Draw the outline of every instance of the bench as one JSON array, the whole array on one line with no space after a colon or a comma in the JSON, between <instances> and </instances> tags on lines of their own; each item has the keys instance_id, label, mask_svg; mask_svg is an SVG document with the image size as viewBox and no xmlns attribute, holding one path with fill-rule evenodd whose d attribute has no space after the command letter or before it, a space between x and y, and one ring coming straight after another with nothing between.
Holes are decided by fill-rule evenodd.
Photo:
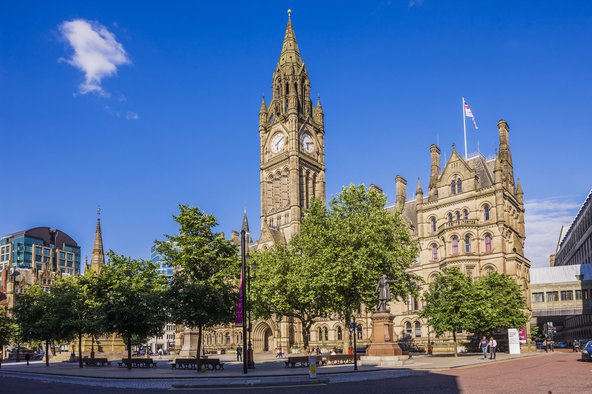
<instances>
[{"instance_id":1,"label":"bench","mask_svg":"<svg viewBox=\"0 0 592 394\"><path fill-rule=\"evenodd\" d=\"M197 362L195 358L183 359L178 358L171 365L172 369L196 369L197 365ZM220 363L220 359L214 358L211 359L207 358L204 359L200 358L200 365L204 366L206 369L219 370L224 369L224 363Z\"/></svg>"},{"instance_id":2,"label":"bench","mask_svg":"<svg viewBox=\"0 0 592 394\"><path fill-rule=\"evenodd\" d=\"M154 361L150 358L133 358L131 359L122 359L122 361L118 363L118 367L126 367L130 364L132 368L147 368L156 367L158 363Z\"/></svg>"},{"instance_id":3,"label":"bench","mask_svg":"<svg viewBox=\"0 0 592 394\"><path fill-rule=\"evenodd\" d=\"M87 366L109 366L111 365L111 361L110 361L106 358L95 358L83 357L83 363Z\"/></svg>"},{"instance_id":4,"label":"bench","mask_svg":"<svg viewBox=\"0 0 592 394\"><path fill-rule=\"evenodd\" d=\"M309 363L309 357L307 356L289 356L287 361L286 359L285 363L285 367L297 367L295 366L304 367L308 367ZM321 357L317 356L316 360L316 364L318 365L322 363Z\"/></svg>"}]
</instances>

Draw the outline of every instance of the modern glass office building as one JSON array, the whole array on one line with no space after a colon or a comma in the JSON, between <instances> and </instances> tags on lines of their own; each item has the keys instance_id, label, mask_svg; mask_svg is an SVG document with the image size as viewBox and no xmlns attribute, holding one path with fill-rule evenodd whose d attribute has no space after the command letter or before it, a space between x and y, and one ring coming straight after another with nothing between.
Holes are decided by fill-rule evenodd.
<instances>
[{"instance_id":1,"label":"modern glass office building","mask_svg":"<svg viewBox=\"0 0 592 394\"><path fill-rule=\"evenodd\" d=\"M46 268L54 272L60 272L65 274L76 275L80 274L81 254L79 245L74 239L62 231L48 227L38 227L14 233L0 238L0 270L10 266L17 269L30 269L35 268L39 270Z\"/></svg>"},{"instance_id":2,"label":"modern glass office building","mask_svg":"<svg viewBox=\"0 0 592 394\"><path fill-rule=\"evenodd\" d=\"M170 280L172 279L173 275L173 267L163 260L163 256L156 250L155 246L152 246L151 251L151 261L157 265L157 271L161 274L165 276Z\"/></svg>"}]
</instances>

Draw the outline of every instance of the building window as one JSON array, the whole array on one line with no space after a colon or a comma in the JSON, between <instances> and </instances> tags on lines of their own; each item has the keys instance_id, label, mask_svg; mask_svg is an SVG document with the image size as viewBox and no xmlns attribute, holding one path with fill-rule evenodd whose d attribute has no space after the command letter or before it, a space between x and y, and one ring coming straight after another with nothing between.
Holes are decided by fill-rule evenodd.
<instances>
[{"instance_id":1,"label":"building window","mask_svg":"<svg viewBox=\"0 0 592 394\"><path fill-rule=\"evenodd\" d=\"M583 299L582 290L575 290L575 296L576 300L581 300Z\"/></svg>"},{"instance_id":2,"label":"building window","mask_svg":"<svg viewBox=\"0 0 592 394\"><path fill-rule=\"evenodd\" d=\"M325 341L328 341L329 340L328 329L326 326L324 329L324 337Z\"/></svg>"},{"instance_id":3,"label":"building window","mask_svg":"<svg viewBox=\"0 0 592 394\"><path fill-rule=\"evenodd\" d=\"M363 332L362 327L361 325L357 325L357 339L361 340L362 338L363 340Z\"/></svg>"},{"instance_id":4,"label":"building window","mask_svg":"<svg viewBox=\"0 0 592 394\"><path fill-rule=\"evenodd\" d=\"M474 267L471 266L466 268L466 272L468 276L473 277Z\"/></svg>"},{"instance_id":5,"label":"building window","mask_svg":"<svg viewBox=\"0 0 592 394\"><path fill-rule=\"evenodd\" d=\"M415 324L415 337L421 337L421 325L419 321L416 321Z\"/></svg>"},{"instance_id":6,"label":"building window","mask_svg":"<svg viewBox=\"0 0 592 394\"><path fill-rule=\"evenodd\" d=\"M226 345L230 345L230 333L226 333L225 336L225 343Z\"/></svg>"},{"instance_id":7,"label":"building window","mask_svg":"<svg viewBox=\"0 0 592 394\"><path fill-rule=\"evenodd\" d=\"M341 341L342 339L343 341L343 332L341 327L339 325L337 328L337 340Z\"/></svg>"},{"instance_id":8,"label":"building window","mask_svg":"<svg viewBox=\"0 0 592 394\"><path fill-rule=\"evenodd\" d=\"M432 232L436 232L437 229L436 224L437 224L436 219L437 218L433 217L432 216L431 221Z\"/></svg>"},{"instance_id":9,"label":"building window","mask_svg":"<svg viewBox=\"0 0 592 394\"><path fill-rule=\"evenodd\" d=\"M456 235L452 237L452 253L456 255L457 253L458 255L458 244L459 240L457 236Z\"/></svg>"},{"instance_id":10,"label":"building window","mask_svg":"<svg viewBox=\"0 0 592 394\"><path fill-rule=\"evenodd\" d=\"M457 193L462 193L462 181L461 179L457 179Z\"/></svg>"},{"instance_id":11,"label":"building window","mask_svg":"<svg viewBox=\"0 0 592 394\"><path fill-rule=\"evenodd\" d=\"M456 194L456 184L455 180L452 180L451 185L451 193L452 195Z\"/></svg>"},{"instance_id":12,"label":"building window","mask_svg":"<svg viewBox=\"0 0 592 394\"><path fill-rule=\"evenodd\" d=\"M571 290L567 290L569 291L561 291L561 301L568 301L573 300L573 291Z\"/></svg>"},{"instance_id":13,"label":"building window","mask_svg":"<svg viewBox=\"0 0 592 394\"><path fill-rule=\"evenodd\" d=\"M470 235L466 235L465 238L465 253L470 253L471 251L471 237Z\"/></svg>"},{"instance_id":14,"label":"building window","mask_svg":"<svg viewBox=\"0 0 592 394\"><path fill-rule=\"evenodd\" d=\"M411 337L412 335L412 326L410 322L407 322L405 326L406 337Z\"/></svg>"},{"instance_id":15,"label":"building window","mask_svg":"<svg viewBox=\"0 0 592 394\"><path fill-rule=\"evenodd\" d=\"M456 211L456 220L459 221L460 221L461 217L460 212L458 211Z\"/></svg>"},{"instance_id":16,"label":"building window","mask_svg":"<svg viewBox=\"0 0 592 394\"><path fill-rule=\"evenodd\" d=\"M483 208L484 214L484 219L485 221L489 221L490 219L490 207L487 203Z\"/></svg>"},{"instance_id":17,"label":"building window","mask_svg":"<svg viewBox=\"0 0 592 394\"><path fill-rule=\"evenodd\" d=\"M587 289L583 289L582 292L583 298L584 300L588 300L589 298L589 293Z\"/></svg>"},{"instance_id":18,"label":"building window","mask_svg":"<svg viewBox=\"0 0 592 394\"><path fill-rule=\"evenodd\" d=\"M469 215L469 213L467 209L464 209L463 212L463 217L466 221L468 219Z\"/></svg>"},{"instance_id":19,"label":"building window","mask_svg":"<svg viewBox=\"0 0 592 394\"><path fill-rule=\"evenodd\" d=\"M448 213L448 222L451 223L453 219L452 220L453 216L452 218L452 213Z\"/></svg>"},{"instance_id":20,"label":"building window","mask_svg":"<svg viewBox=\"0 0 592 394\"><path fill-rule=\"evenodd\" d=\"M548 303L549 302L554 302L558 301L558 292L556 291L551 291L553 292L547 292L546 294Z\"/></svg>"},{"instance_id":21,"label":"building window","mask_svg":"<svg viewBox=\"0 0 592 394\"><path fill-rule=\"evenodd\" d=\"M544 293L542 292L535 292L537 293L532 293L532 301L536 303L539 302L544 302Z\"/></svg>"},{"instance_id":22,"label":"building window","mask_svg":"<svg viewBox=\"0 0 592 394\"><path fill-rule=\"evenodd\" d=\"M433 243L431 247L432 247L432 259L433 261L437 261L438 259L438 248L437 244Z\"/></svg>"},{"instance_id":23,"label":"building window","mask_svg":"<svg viewBox=\"0 0 592 394\"><path fill-rule=\"evenodd\" d=\"M322 341L323 340L322 333L322 329L320 326L317 330L318 341Z\"/></svg>"},{"instance_id":24,"label":"building window","mask_svg":"<svg viewBox=\"0 0 592 394\"><path fill-rule=\"evenodd\" d=\"M491 240L491 235L487 233L486 235L485 233L485 251L486 253L490 253L491 251L491 244L492 238Z\"/></svg>"}]
</instances>

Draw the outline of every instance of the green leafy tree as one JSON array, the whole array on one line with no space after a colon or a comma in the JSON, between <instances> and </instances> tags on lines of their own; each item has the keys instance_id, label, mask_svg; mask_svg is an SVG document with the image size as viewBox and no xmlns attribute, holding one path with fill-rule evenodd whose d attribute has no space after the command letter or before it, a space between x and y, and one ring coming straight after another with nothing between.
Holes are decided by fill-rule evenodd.
<instances>
[{"instance_id":1,"label":"green leafy tree","mask_svg":"<svg viewBox=\"0 0 592 394\"><path fill-rule=\"evenodd\" d=\"M457 332L466 331L472 331L475 327L477 318L476 299L476 293L472 278L468 275L461 272L457 267L452 268L445 268L440 275L438 275L434 281L430 283L428 289L424 294L424 307L420 313L421 317L429 319L430 325L439 336L447 332L452 332L454 345L454 352L455 358L458 354L457 349Z\"/></svg>"},{"instance_id":2,"label":"green leafy tree","mask_svg":"<svg viewBox=\"0 0 592 394\"><path fill-rule=\"evenodd\" d=\"M326 211L322 201L313 199L309 210L302 224L300 233L292 237L288 245L277 245L270 250L254 253L251 257L257 264L256 276L251 288L251 296L253 300L253 310L255 315L262 318L270 318L273 314L296 318L302 323L302 338L304 347L308 347L311 327L316 318L326 315L330 310L330 298L325 294L327 287L327 278L321 275L329 271L323 268L327 263L325 246L323 241L328 224Z\"/></svg>"},{"instance_id":3,"label":"green leafy tree","mask_svg":"<svg viewBox=\"0 0 592 394\"><path fill-rule=\"evenodd\" d=\"M17 328L12 318L8 316L4 308L0 308L0 368L1 365L5 347L11 344L14 339L17 332Z\"/></svg>"},{"instance_id":4,"label":"green leafy tree","mask_svg":"<svg viewBox=\"0 0 592 394\"><path fill-rule=\"evenodd\" d=\"M55 283L51 290L52 296L56 304L69 311L66 319L61 322L62 326L61 331L63 335L70 340L78 338L78 349L79 367L83 368L82 357L82 341L83 335L94 335L100 331L100 318L99 314L100 300L96 293L99 288L96 275L90 272L78 277L64 276Z\"/></svg>"},{"instance_id":5,"label":"green leafy tree","mask_svg":"<svg viewBox=\"0 0 592 394\"><path fill-rule=\"evenodd\" d=\"M213 231L217 224L216 218L212 215L202 212L199 208L186 205L179 205L179 214L172 218L179 224L179 233L175 235L164 235L168 240L155 242L159 252L169 264L177 268L169 292L168 303L172 322L198 330L197 363L197 371L201 369L200 358L203 330L216 325L231 322L234 316L233 312L238 298L237 283L239 268L239 260L236 246L224 238L223 234Z\"/></svg>"},{"instance_id":6,"label":"green leafy tree","mask_svg":"<svg viewBox=\"0 0 592 394\"><path fill-rule=\"evenodd\" d=\"M63 302L62 298L56 296L50 292L46 292L43 288L37 285L27 287L26 291L18 296L13 310L13 314L20 328L20 333L23 340L28 341L43 341L45 345L46 363L48 367L50 354L49 350L51 342L67 339L64 330L64 323L68 318L70 311Z\"/></svg>"},{"instance_id":7,"label":"green leafy tree","mask_svg":"<svg viewBox=\"0 0 592 394\"><path fill-rule=\"evenodd\" d=\"M376 284L383 274L395 282L390 288L393 297L401 298L417 291L418 277L408 271L417 256L417 244L412 239L399 210L392 212L385 210L386 196L377 190L360 185L351 185L342 189L341 193L331 199L327 216L328 222L327 229L321 242L324 246L323 258L327 261L323 267L326 271L323 275L327 282L327 294L332 302L333 310L337 312L348 322L353 313L362 304L377 305Z\"/></svg>"},{"instance_id":8,"label":"green leafy tree","mask_svg":"<svg viewBox=\"0 0 592 394\"><path fill-rule=\"evenodd\" d=\"M476 309L476 314L475 325L470 330L476 333L488 333L494 330L502 328L515 328L524 327L528 321L529 317L526 313L527 306L523 291L518 283L508 275L495 272L491 272L476 279L474 283L475 289L475 301L473 304Z\"/></svg>"},{"instance_id":9,"label":"green leafy tree","mask_svg":"<svg viewBox=\"0 0 592 394\"><path fill-rule=\"evenodd\" d=\"M146 260L136 259L108 252L109 262L100 272L97 279L97 285L106 290L100 296L104 298L98 308L102 326L104 331L116 333L126 340L128 355L131 359L133 337L145 338L161 335L164 323L168 321L167 310L164 306L166 301L167 287L166 279L157 272L155 264ZM131 369L130 363L127 369Z\"/></svg>"}]
</instances>

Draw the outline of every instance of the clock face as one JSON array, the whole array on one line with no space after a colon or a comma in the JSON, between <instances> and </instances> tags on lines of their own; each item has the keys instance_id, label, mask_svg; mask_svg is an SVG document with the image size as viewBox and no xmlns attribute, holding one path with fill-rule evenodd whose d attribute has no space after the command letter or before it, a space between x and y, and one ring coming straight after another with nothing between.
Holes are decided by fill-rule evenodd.
<instances>
[{"instance_id":1,"label":"clock face","mask_svg":"<svg viewBox=\"0 0 592 394\"><path fill-rule=\"evenodd\" d=\"M313 151L314 147L314 142L310 134L306 133L304 133L301 138L301 145L303 149L307 152L311 153Z\"/></svg>"},{"instance_id":2,"label":"clock face","mask_svg":"<svg viewBox=\"0 0 592 394\"><path fill-rule=\"evenodd\" d=\"M286 139L284 134L280 132L280 133L275 134L271 142L271 149L273 153L276 153L282 150L285 144Z\"/></svg>"}]
</instances>

